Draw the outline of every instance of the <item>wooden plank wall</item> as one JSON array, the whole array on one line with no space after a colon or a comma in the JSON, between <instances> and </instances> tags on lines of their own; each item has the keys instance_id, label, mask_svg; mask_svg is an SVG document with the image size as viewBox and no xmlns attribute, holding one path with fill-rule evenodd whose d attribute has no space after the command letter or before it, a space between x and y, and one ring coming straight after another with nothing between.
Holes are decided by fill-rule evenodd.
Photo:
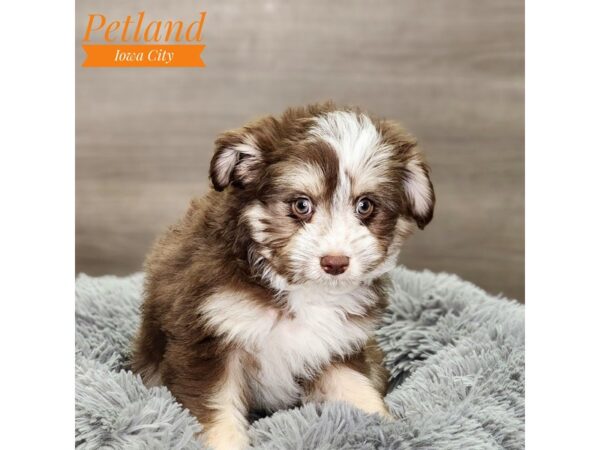
<instances>
[{"instance_id":1,"label":"wooden plank wall","mask_svg":"<svg viewBox=\"0 0 600 450\"><path fill-rule=\"evenodd\" d=\"M283 111L284 107L330 98L342 103L357 104L382 116L400 120L419 137L433 169L433 179L438 199L434 222L407 243L402 261L410 268L454 272L492 292L524 300L524 10L523 0L446 0L324 1L278 2L273 0L181 1L114 2L78 0L75 43L76 59L76 270L90 274L126 274L140 269L144 254L157 234L184 213L190 197L207 190L207 169L215 137L220 131L237 126L256 115ZM149 19L185 18L203 10L208 11L204 31L206 69L82 69L83 54L80 45L89 13L99 12L114 20L144 9Z\"/></svg>"}]
</instances>

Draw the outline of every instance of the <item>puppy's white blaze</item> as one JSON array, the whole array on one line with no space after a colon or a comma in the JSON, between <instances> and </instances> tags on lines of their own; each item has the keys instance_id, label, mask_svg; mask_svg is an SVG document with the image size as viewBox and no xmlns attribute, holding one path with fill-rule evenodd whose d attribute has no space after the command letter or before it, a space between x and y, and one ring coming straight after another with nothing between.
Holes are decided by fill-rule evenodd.
<instances>
[{"instance_id":1,"label":"puppy's white blaze","mask_svg":"<svg viewBox=\"0 0 600 450\"><path fill-rule=\"evenodd\" d=\"M358 168L366 159L367 156L375 150L379 143L380 137L379 133L369 118L363 114L359 115L351 112L341 111L335 111L319 117L315 121L315 126L310 130L311 134L328 142L345 161L346 167L350 168L354 167Z\"/></svg>"},{"instance_id":2,"label":"puppy's white blaze","mask_svg":"<svg viewBox=\"0 0 600 450\"><path fill-rule=\"evenodd\" d=\"M203 438L211 447L217 450L231 450L246 449L249 443L246 431L247 426L246 409L242 400L245 370L242 364L240 351L235 351L229 355L225 372L225 376L210 406L216 411L213 421L203 432Z\"/></svg>"},{"instance_id":3,"label":"puppy's white blaze","mask_svg":"<svg viewBox=\"0 0 600 450\"><path fill-rule=\"evenodd\" d=\"M390 416L381 396L373 386L368 378L362 374L346 366L333 366L325 371L317 383L316 388L313 393L307 400L319 402L328 401L341 401L346 402L368 413L377 413L385 417Z\"/></svg>"},{"instance_id":4,"label":"puppy's white blaze","mask_svg":"<svg viewBox=\"0 0 600 450\"><path fill-rule=\"evenodd\" d=\"M431 206L432 194L427 177L420 165L413 161L407 162L408 177L404 185L408 195L413 202L415 213L422 215L426 214L430 207Z\"/></svg>"},{"instance_id":5,"label":"puppy's white blaze","mask_svg":"<svg viewBox=\"0 0 600 450\"><path fill-rule=\"evenodd\" d=\"M385 162L389 157L392 150L390 146L382 144L380 134L370 119L363 114L359 115L351 112L341 111L335 111L319 117L315 121L315 126L309 131L312 135L325 141L335 150L340 162L340 174L344 178L346 173L350 173L358 185L367 184L362 189L367 190L374 185L373 182L384 176ZM343 184L349 184L349 180L342 180Z\"/></svg>"},{"instance_id":6,"label":"puppy's white blaze","mask_svg":"<svg viewBox=\"0 0 600 450\"><path fill-rule=\"evenodd\" d=\"M347 212L346 209L351 209L350 201L352 188L350 179L346 171L341 168L340 169L338 177L338 181L334 195L333 202L333 208L338 211L334 211L332 212L335 218L335 213L342 212ZM343 215L347 217L347 213Z\"/></svg>"}]
</instances>

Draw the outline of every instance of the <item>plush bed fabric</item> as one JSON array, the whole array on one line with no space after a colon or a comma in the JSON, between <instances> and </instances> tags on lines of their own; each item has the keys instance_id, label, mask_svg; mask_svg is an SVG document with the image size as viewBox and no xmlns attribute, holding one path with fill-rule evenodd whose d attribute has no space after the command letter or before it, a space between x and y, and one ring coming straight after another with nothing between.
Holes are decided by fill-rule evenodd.
<instances>
[{"instance_id":1,"label":"plush bed fabric","mask_svg":"<svg viewBox=\"0 0 600 450\"><path fill-rule=\"evenodd\" d=\"M390 294L390 304L377 337L386 355L385 362L392 376L386 401L397 421L384 423L378 416L370 416L341 403L310 405L280 412L253 422L250 428L252 447L260 449L515 449L524 447L524 308L515 302L491 296L475 286L452 275L410 271L399 267L393 274L393 288ZM109 448L146 449L189 449L202 448L193 436L201 428L192 416L177 403L165 387L146 389L139 377L126 370L129 344L137 326L143 276L137 274L123 278L110 276L95 278L79 275L76 282L76 446L83 449Z\"/></svg>"}]
</instances>

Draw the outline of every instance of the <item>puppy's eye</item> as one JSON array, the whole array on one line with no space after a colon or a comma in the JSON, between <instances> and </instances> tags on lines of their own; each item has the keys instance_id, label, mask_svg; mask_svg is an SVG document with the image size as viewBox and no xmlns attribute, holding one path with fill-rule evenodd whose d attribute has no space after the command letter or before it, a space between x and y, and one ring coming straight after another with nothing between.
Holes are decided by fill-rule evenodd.
<instances>
[{"instance_id":1,"label":"puppy's eye","mask_svg":"<svg viewBox=\"0 0 600 450\"><path fill-rule=\"evenodd\" d=\"M369 198L365 197L360 197L356 204L356 212L358 216L362 219L369 217L373 212L374 208L374 204Z\"/></svg>"},{"instance_id":2,"label":"puppy's eye","mask_svg":"<svg viewBox=\"0 0 600 450\"><path fill-rule=\"evenodd\" d=\"M299 197L293 201L291 206L293 214L297 217L301 219L305 220L311 217L313 212L313 207L312 203L309 198L303 197Z\"/></svg>"}]
</instances>

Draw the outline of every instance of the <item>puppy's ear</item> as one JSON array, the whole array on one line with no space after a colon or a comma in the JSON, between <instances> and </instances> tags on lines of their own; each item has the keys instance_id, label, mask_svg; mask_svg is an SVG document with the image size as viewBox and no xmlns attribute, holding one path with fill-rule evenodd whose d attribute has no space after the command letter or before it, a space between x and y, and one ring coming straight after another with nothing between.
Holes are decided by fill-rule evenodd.
<instances>
[{"instance_id":1,"label":"puppy's ear","mask_svg":"<svg viewBox=\"0 0 600 450\"><path fill-rule=\"evenodd\" d=\"M403 173L404 192L408 203L409 211L420 229L425 229L423 228L432 221L435 202L435 193L430 178L428 165L422 160L419 153L415 153L413 157L406 162ZM418 152L417 147L412 150Z\"/></svg>"},{"instance_id":2,"label":"puppy's ear","mask_svg":"<svg viewBox=\"0 0 600 450\"><path fill-rule=\"evenodd\" d=\"M225 132L220 135L215 142L215 151L210 166L210 178L215 189L220 192L230 185L243 189L259 179L265 164L265 152L271 151L277 144L280 133L280 123L271 116L267 116L250 123L242 128Z\"/></svg>"},{"instance_id":3,"label":"puppy's ear","mask_svg":"<svg viewBox=\"0 0 600 450\"><path fill-rule=\"evenodd\" d=\"M417 144L416 139L406 132L398 123L388 120L380 122L380 132L384 141L394 149L397 166L400 170L402 186L408 214L413 218L421 230L432 220L435 202L435 194L430 178L430 171Z\"/></svg>"},{"instance_id":4,"label":"puppy's ear","mask_svg":"<svg viewBox=\"0 0 600 450\"><path fill-rule=\"evenodd\" d=\"M245 136L234 131L224 133L215 141L216 147L210 166L210 178L216 190L221 191L231 184L243 188L257 178L262 159L261 151L257 146L250 135Z\"/></svg>"}]
</instances>

